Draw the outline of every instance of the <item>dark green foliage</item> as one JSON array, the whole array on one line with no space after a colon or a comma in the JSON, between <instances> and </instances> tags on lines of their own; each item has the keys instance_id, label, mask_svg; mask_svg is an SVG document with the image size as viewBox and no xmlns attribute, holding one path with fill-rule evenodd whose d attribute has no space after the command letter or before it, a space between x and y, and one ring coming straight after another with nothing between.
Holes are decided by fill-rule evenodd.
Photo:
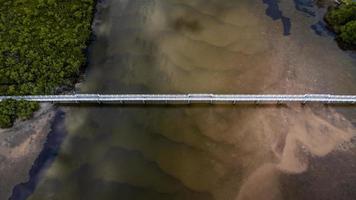
<instances>
[{"instance_id":1,"label":"dark green foliage","mask_svg":"<svg viewBox=\"0 0 356 200\"><path fill-rule=\"evenodd\" d=\"M331 27L338 35L338 39L346 45L349 46L353 46L353 48L356 44L356 2L350 2L341 5L335 8L331 8L325 17L325 19L327 22Z\"/></svg>"},{"instance_id":2,"label":"dark green foliage","mask_svg":"<svg viewBox=\"0 0 356 200\"><path fill-rule=\"evenodd\" d=\"M0 0L0 95L52 94L58 88L62 86L71 86L78 76L81 67L85 60L85 56L83 52L86 46L91 31L90 28L94 4L94 0ZM1 124L11 124L14 114L10 115L8 113L14 111L21 113L18 117L25 118L28 116L28 109L20 110L23 106L19 104L15 106L14 103L0 103L0 110L3 111L0 118Z\"/></svg>"},{"instance_id":3,"label":"dark green foliage","mask_svg":"<svg viewBox=\"0 0 356 200\"><path fill-rule=\"evenodd\" d=\"M340 37L345 43L350 44L356 46L356 20L355 20L348 23L344 26L341 28L341 32Z\"/></svg>"},{"instance_id":4,"label":"dark green foliage","mask_svg":"<svg viewBox=\"0 0 356 200\"><path fill-rule=\"evenodd\" d=\"M18 118L22 120L25 120L31 117L33 112L37 110L38 110L39 106L38 104L34 102L22 101L9 100L5 100L5 101L0 102L0 127L3 128L7 128L12 126L14 121Z\"/></svg>"},{"instance_id":5,"label":"dark green foliage","mask_svg":"<svg viewBox=\"0 0 356 200\"><path fill-rule=\"evenodd\" d=\"M86 46L85 44L89 37L90 31L90 24L94 0L0 0L0 83L3 87L2 90L11 95L20 94L41 94L53 92L56 87L70 84L72 78L78 75L80 67L84 61L84 55L82 51Z\"/></svg>"},{"instance_id":6,"label":"dark green foliage","mask_svg":"<svg viewBox=\"0 0 356 200\"><path fill-rule=\"evenodd\" d=\"M349 22L353 20L356 20L356 3L350 3L348 4L343 4L338 7L335 8L331 8L329 12L328 12L326 16L326 20L337 30L340 30L341 26L342 26Z\"/></svg>"},{"instance_id":7,"label":"dark green foliage","mask_svg":"<svg viewBox=\"0 0 356 200\"><path fill-rule=\"evenodd\" d=\"M0 102L0 127L2 128L6 128L11 127L13 123L16 118L16 102L11 100L8 100Z\"/></svg>"}]
</instances>

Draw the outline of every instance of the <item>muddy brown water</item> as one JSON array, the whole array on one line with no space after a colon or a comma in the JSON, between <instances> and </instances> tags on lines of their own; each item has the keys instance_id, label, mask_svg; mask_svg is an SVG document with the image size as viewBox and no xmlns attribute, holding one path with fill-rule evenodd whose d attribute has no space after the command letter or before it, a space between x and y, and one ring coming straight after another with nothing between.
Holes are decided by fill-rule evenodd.
<instances>
[{"instance_id":1,"label":"muddy brown water","mask_svg":"<svg viewBox=\"0 0 356 200\"><path fill-rule=\"evenodd\" d=\"M34 192L29 199L146 199L195 199L237 200L244 199L356 199L355 180L356 162L354 142L356 107L328 107L320 105L258 106L94 106L66 107L65 124L66 137L55 160L48 168L44 169ZM99 2L94 24L96 39L90 47L90 59L85 81L78 87L78 92L87 93L284 93L323 93L356 94L356 61L352 53L341 51L321 21L324 9L307 0L107 0Z\"/></svg>"}]
</instances>

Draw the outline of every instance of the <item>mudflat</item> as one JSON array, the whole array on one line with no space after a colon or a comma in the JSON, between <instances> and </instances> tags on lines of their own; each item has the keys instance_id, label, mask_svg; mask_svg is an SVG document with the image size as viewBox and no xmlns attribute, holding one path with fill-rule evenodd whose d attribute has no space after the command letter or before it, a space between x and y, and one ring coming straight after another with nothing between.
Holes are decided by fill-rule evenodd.
<instances>
[{"instance_id":1,"label":"mudflat","mask_svg":"<svg viewBox=\"0 0 356 200\"><path fill-rule=\"evenodd\" d=\"M31 167L41 151L50 130L51 123L54 117L55 112L53 108L50 104L43 104L40 109L31 120L16 123L14 127L10 129L0 129L0 178L0 199L8 199L11 195L14 185L26 181Z\"/></svg>"}]
</instances>

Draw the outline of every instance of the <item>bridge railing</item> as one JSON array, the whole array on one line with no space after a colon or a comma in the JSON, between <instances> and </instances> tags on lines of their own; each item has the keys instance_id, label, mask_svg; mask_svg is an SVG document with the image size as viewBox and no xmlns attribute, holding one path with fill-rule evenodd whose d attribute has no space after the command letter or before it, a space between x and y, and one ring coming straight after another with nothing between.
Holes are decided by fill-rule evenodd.
<instances>
[{"instance_id":1,"label":"bridge railing","mask_svg":"<svg viewBox=\"0 0 356 200\"><path fill-rule=\"evenodd\" d=\"M338 103L356 103L356 95L341 95L319 94L305 94L301 95L289 94L284 95L282 94L262 94L258 95L254 94L180 94L74 94L72 95L43 95L21 96L0 96L0 101L7 99L23 100L41 102L66 103L116 103L120 104L131 103L168 103L166 104L184 103L188 104L193 103L236 103L290 103L297 102L302 103L315 102L335 104Z\"/></svg>"}]
</instances>

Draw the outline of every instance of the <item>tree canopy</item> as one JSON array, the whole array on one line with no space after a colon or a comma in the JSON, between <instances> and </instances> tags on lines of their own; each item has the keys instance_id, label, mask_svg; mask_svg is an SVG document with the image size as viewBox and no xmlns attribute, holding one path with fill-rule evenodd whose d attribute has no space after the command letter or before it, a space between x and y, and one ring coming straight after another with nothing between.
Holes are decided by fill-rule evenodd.
<instances>
[{"instance_id":1,"label":"tree canopy","mask_svg":"<svg viewBox=\"0 0 356 200\"><path fill-rule=\"evenodd\" d=\"M86 47L91 31L91 22L93 14L94 0L0 0L0 95L18 95L41 94L49 94L54 93L56 89L62 86L69 86L73 85L85 61L85 55L83 51ZM8 108L3 106L12 107L14 103L0 103L0 110L15 110L18 114L22 109ZM1 113L0 126L4 128L2 121L8 121L3 119L9 119ZM11 121L15 120L10 117ZM22 107L18 105L17 108Z\"/></svg>"},{"instance_id":2,"label":"tree canopy","mask_svg":"<svg viewBox=\"0 0 356 200\"><path fill-rule=\"evenodd\" d=\"M21 101L10 100L6 100L1 102L0 103L0 124L2 128L7 128L11 127L15 119L20 118L18 119L24 120L28 119L31 117L33 112L37 110L39 106L37 103L33 102L29 102L21 100Z\"/></svg>"},{"instance_id":3,"label":"tree canopy","mask_svg":"<svg viewBox=\"0 0 356 200\"><path fill-rule=\"evenodd\" d=\"M343 43L347 46L351 48L355 48L356 46L356 2L347 1L339 6L334 8L330 9L325 17L326 21L337 34L337 39Z\"/></svg>"}]
</instances>

